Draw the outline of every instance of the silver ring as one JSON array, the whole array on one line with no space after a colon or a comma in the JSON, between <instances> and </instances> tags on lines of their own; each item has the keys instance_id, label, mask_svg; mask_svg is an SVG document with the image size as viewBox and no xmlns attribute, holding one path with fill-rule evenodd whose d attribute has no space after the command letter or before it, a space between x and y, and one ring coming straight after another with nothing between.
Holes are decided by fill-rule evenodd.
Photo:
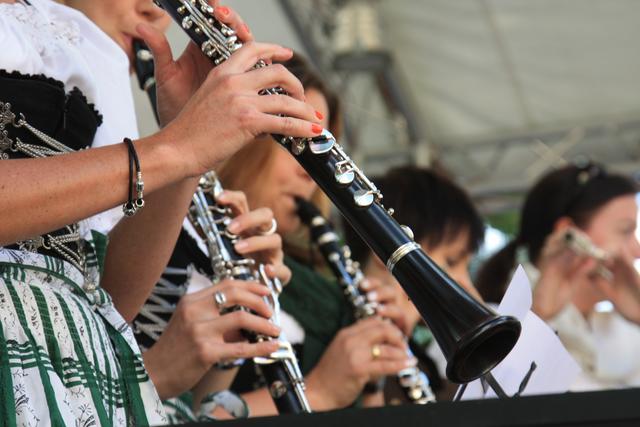
<instances>
[{"instance_id":1,"label":"silver ring","mask_svg":"<svg viewBox=\"0 0 640 427\"><path fill-rule=\"evenodd\" d=\"M222 291L218 291L214 293L214 299L216 306L218 310L222 310L226 304L227 303L227 299L225 295Z\"/></svg>"},{"instance_id":2,"label":"silver ring","mask_svg":"<svg viewBox=\"0 0 640 427\"><path fill-rule=\"evenodd\" d=\"M277 222L275 218L272 218L271 225L269 229L265 231L261 231L260 234L260 235L265 236L271 235L275 233L277 229Z\"/></svg>"}]
</instances>

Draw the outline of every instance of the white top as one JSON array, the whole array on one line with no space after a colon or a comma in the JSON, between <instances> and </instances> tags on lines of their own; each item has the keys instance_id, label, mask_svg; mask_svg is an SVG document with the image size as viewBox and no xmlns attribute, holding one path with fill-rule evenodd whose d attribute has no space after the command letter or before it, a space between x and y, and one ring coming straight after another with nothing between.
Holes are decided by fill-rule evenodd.
<instances>
[{"instance_id":1,"label":"white top","mask_svg":"<svg viewBox=\"0 0 640 427\"><path fill-rule=\"evenodd\" d=\"M582 371L571 387L571 391L587 391L640 386L640 360L637 355L640 354L640 326L628 321L613 309L601 310L596 309L586 319L582 314L571 302L559 313L547 322L557 333L562 343L580 366ZM525 265L525 269L533 287L537 281L541 273L528 261Z\"/></svg>"},{"instance_id":2,"label":"white top","mask_svg":"<svg viewBox=\"0 0 640 427\"><path fill-rule=\"evenodd\" d=\"M117 44L82 13L51 0L30 0L31 5L0 3L0 27L8 30L0 33L0 67L8 72L19 71L24 74L42 74L62 82L68 92L77 86L102 115L104 120L98 129L92 147L99 147L121 142L124 137L137 138L138 134L130 82L128 57ZM91 228L106 234L122 216L121 208L117 208L92 218L86 224Z\"/></svg>"}]
</instances>

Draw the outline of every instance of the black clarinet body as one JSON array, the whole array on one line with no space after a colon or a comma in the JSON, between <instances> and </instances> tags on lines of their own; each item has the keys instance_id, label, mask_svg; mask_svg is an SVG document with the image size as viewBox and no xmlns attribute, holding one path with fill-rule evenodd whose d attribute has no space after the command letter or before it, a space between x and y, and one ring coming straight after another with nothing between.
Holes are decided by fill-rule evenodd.
<instances>
[{"instance_id":1,"label":"black clarinet body","mask_svg":"<svg viewBox=\"0 0 640 427\"><path fill-rule=\"evenodd\" d=\"M345 295L353 309L356 319L362 319L377 315L376 304L369 301L361 290L360 285L364 277L359 265L351 259L350 249L346 246L341 246L333 225L322 215L315 205L303 199L297 198L298 213L303 223L309 227L312 240L320 250L326 262L341 286ZM435 402L435 395L431 389L428 377L416 367L408 367L398 372L396 378L408 402L415 404L424 404ZM407 348L407 357L414 357L413 353Z\"/></svg>"},{"instance_id":2,"label":"black clarinet body","mask_svg":"<svg viewBox=\"0 0 640 427\"><path fill-rule=\"evenodd\" d=\"M382 195L364 174L346 154L331 134L326 130L316 138L297 138L275 135L275 139L289 151L326 194L377 256L381 259L403 287L432 331L447 360L446 374L450 380L460 383L470 382L487 373L506 357L518 340L521 327L518 320L509 316L501 316L471 297L430 259L413 239L409 230L400 226L382 204ZM154 0L157 4L164 8L211 60L216 65L225 61L241 46L232 30L215 19L212 8L205 0ZM264 95L284 93L280 87L261 91ZM255 67L267 66L261 60Z\"/></svg>"},{"instance_id":3,"label":"black clarinet body","mask_svg":"<svg viewBox=\"0 0 640 427\"><path fill-rule=\"evenodd\" d=\"M147 93L149 98L156 121L159 122L157 106L156 84L155 75L155 68L153 60L153 56L151 52L144 42L138 39L134 39L133 46L135 55L134 68L140 89Z\"/></svg>"}]
</instances>

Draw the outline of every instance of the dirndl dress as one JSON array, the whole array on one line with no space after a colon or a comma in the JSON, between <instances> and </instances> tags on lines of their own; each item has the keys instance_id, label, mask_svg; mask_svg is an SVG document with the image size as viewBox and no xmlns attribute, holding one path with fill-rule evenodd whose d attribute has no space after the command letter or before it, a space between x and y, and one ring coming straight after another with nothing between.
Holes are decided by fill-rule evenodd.
<instances>
[{"instance_id":1,"label":"dirndl dress","mask_svg":"<svg viewBox=\"0 0 640 427\"><path fill-rule=\"evenodd\" d=\"M0 248L0 425L9 427L18 426L143 426L164 424L166 420L160 399L144 368L141 354L130 327L115 308L108 293L99 287L102 261L106 252L107 238L103 234L89 229L88 222L82 222ZM66 92L63 84L47 77L0 71L0 165L20 158L44 157L60 149L49 137L63 141L70 152L90 146L101 118L79 89Z\"/></svg>"}]
</instances>

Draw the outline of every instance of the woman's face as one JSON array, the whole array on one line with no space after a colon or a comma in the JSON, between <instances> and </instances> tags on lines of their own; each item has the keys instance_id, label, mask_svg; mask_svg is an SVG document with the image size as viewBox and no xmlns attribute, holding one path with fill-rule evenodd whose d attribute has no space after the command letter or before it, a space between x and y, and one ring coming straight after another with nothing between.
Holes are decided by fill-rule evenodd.
<instances>
[{"instance_id":1,"label":"woman's face","mask_svg":"<svg viewBox=\"0 0 640 427\"><path fill-rule=\"evenodd\" d=\"M600 208L593 217L584 231L590 237L594 244L603 249L611 255L616 256L623 256L627 261L631 262L636 259L640 258L640 245L636 237L636 233L638 209L634 194L615 198Z\"/></svg>"},{"instance_id":2,"label":"woman's face","mask_svg":"<svg viewBox=\"0 0 640 427\"><path fill-rule=\"evenodd\" d=\"M473 295L478 295L472 283L469 272L469 265L473 255L469 250L469 231L465 229L459 232L455 237L441 243L437 246L432 248L425 242L420 243L422 247L429 256L441 268L452 278L466 290Z\"/></svg>"},{"instance_id":3,"label":"woman's face","mask_svg":"<svg viewBox=\"0 0 640 427\"><path fill-rule=\"evenodd\" d=\"M134 53L132 44L137 35L136 26L141 23L148 23L164 33L170 24L170 17L150 0L65 0L63 3L82 12L118 44L124 50L131 61L133 61Z\"/></svg>"},{"instance_id":4,"label":"woman's face","mask_svg":"<svg viewBox=\"0 0 640 427\"><path fill-rule=\"evenodd\" d=\"M315 183L298 163L292 155L282 148L278 148L273 151L268 167L259 179L259 186L254 186L255 190L246 192L251 206L258 207L264 206L271 208L278 223L278 230L280 234L285 235L296 230L300 221L296 213L295 197L300 197L309 200L317 187ZM328 127L329 114L328 105L322 93L314 89L309 89L305 94L307 101L325 117L322 123L324 127Z\"/></svg>"}]
</instances>

